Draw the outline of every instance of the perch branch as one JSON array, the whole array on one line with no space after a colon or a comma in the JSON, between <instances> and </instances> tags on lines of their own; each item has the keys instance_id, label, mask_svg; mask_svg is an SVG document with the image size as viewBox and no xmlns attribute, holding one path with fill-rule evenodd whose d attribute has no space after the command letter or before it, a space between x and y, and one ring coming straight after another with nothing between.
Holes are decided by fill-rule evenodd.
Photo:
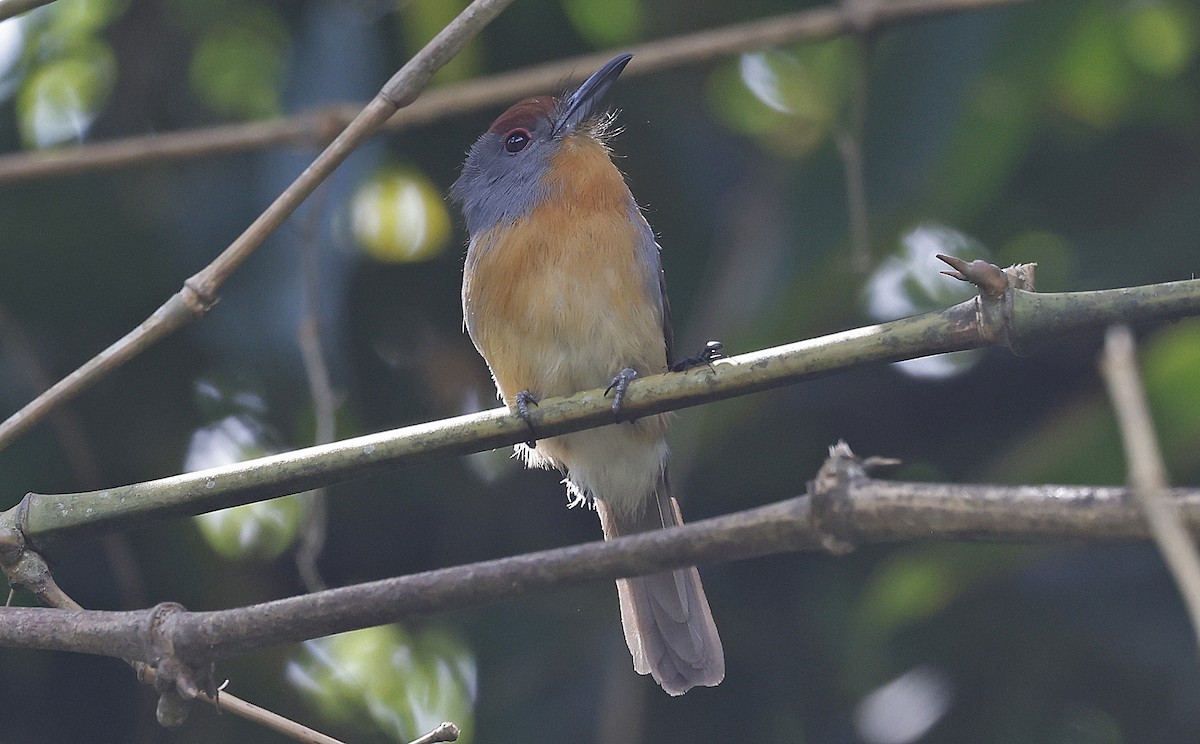
<instances>
[{"instance_id":1,"label":"perch branch","mask_svg":"<svg viewBox=\"0 0 1200 744\"><path fill-rule=\"evenodd\" d=\"M1167 319L1200 314L1200 279L1146 286L1086 292L1047 294L993 287L975 298L943 310L736 356L688 371L637 378L629 387L622 411L639 417L788 385L813 376L870 363L888 362L1000 343L1020 352L1040 342L1089 329L1101 329L1116 321ZM66 495L28 494L19 506L0 514L0 533L14 530L39 549L56 538L129 529L148 518L188 515L293 493L383 471L399 462L460 455L525 441L528 437L525 421L503 409L492 410L302 449L212 469L132 485ZM611 423L611 402L599 389L542 401L530 418L540 436L552 436ZM977 282L1002 281L1010 275L989 264L964 265Z\"/></svg>"}]
</instances>

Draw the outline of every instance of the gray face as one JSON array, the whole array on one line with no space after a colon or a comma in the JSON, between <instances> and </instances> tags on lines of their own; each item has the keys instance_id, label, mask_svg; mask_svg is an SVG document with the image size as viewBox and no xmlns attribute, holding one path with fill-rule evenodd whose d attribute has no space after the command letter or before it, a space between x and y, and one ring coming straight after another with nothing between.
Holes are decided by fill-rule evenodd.
<instances>
[{"instance_id":1,"label":"gray face","mask_svg":"<svg viewBox=\"0 0 1200 744\"><path fill-rule=\"evenodd\" d=\"M451 186L450 197L461 206L470 233L473 237L499 223L517 221L548 197L544 178L553 155L562 139L588 121L606 92L633 56L624 53L606 63L575 90L561 100L549 97L535 97L517 103L497 119L488 130L471 148L459 179Z\"/></svg>"},{"instance_id":2,"label":"gray face","mask_svg":"<svg viewBox=\"0 0 1200 744\"><path fill-rule=\"evenodd\" d=\"M461 206L470 234L474 236L501 222L512 222L527 214L548 196L544 178L561 137L553 135L555 100L546 98L524 101L506 112L471 148L460 176L451 188L449 196Z\"/></svg>"}]
</instances>

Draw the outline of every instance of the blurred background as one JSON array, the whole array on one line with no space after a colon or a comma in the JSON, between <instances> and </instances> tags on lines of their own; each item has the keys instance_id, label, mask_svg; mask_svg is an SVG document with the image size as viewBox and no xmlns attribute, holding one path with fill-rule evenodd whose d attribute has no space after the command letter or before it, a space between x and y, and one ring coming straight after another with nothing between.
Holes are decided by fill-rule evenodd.
<instances>
[{"instance_id":1,"label":"blurred background","mask_svg":"<svg viewBox=\"0 0 1200 744\"><path fill-rule=\"evenodd\" d=\"M1200 264L1200 8L1185 0L1057 1L919 19L858 39L797 43L620 80L609 97L625 130L614 142L621 167L659 236L681 352L717 337L735 354L941 307L970 296L969 288L937 274L933 253L1037 264L1041 291L1097 289L1191 278ZM219 665L234 693L331 734L362 742L408 741L446 718L461 724L469 741L724 742L1193 742L1200 723L1200 665L1177 590L1149 545L923 544L863 547L846 557L798 553L701 568L729 661L726 682L673 700L632 670L608 582L259 653ZM212 313L124 367L0 454L0 509L31 492L60 492L139 481L273 452L495 406L487 370L462 330L459 294L465 230L443 198L472 142L505 105L371 139L230 279ZM0 25L0 152L17 153L285 115L332 103L363 101L465 4L462 0L63 0ZM800 494L835 440L844 437L859 454L902 458L894 478L961 482L1122 484L1125 466L1096 365L1099 334L1075 334L1019 359L1001 349L863 369L681 412L673 429L674 480L692 521ZM171 599L196 610L233 607L305 591L599 539L595 515L568 508L555 474L523 471L502 451L407 467L310 494L71 546L52 557L59 583L89 609L136 608ZM0 409L6 415L139 323L231 241L313 158L315 149L280 147L0 184ZM154 723L153 698L117 660L0 648L0 742L284 741L269 732L197 705L186 728L168 734ZM518 0L434 80L439 86L569 56L800 10L809 4L774 0ZM1184 486L1200 479L1200 321L1139 329L1146 380L1173 482ZM856 264L842 152L862 150L871 260ZM300 339L317 340L330 384L311 386Z\"/></svg>"}]
</instances>

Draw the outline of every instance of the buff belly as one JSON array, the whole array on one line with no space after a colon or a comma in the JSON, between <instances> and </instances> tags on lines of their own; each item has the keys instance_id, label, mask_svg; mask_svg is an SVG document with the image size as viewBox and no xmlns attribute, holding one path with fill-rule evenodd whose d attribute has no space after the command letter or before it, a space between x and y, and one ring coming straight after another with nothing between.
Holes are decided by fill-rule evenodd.
<instances>
[{"instance_id":1,"label":"buff belly","mask_svg":"<svg viewBox=\"0 0 1200 744\"><path fill-rule=\"evenodd\" d=\"M648 295L657 284L648 281L628 221L612 220L605 213L574 215L567 221L534 212L527 218L498 232L477 236L469 250L463 300L467 329L490 368L501 397L512 408L517 394L526 389L538 399L606 387L621 368L630 367L644 375L665 371L666 359L660 299ZM529 466L558 468L566 474L573 497L598 497L620 512L634 513L643 508L660 479L667 455L666 417L660 415L538 441L536 449L520 448Z\"/></svg>"}]
</instances>

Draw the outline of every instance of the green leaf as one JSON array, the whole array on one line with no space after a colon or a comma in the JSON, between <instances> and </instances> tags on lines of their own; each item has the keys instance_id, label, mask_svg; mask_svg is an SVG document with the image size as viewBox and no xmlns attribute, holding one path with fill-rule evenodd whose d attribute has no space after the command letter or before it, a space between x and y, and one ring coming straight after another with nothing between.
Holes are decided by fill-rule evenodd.
<instances>
[{"instance_id":1,"label":"green leaf","mask_svg":"<svg viewBox=\"0 0 1200 744\"><path fill-rule=\"evenodd\" d=\"M397 741L408 741L436 727L442 721L453 720L464 730L459 742L468 741L477 689L476 660L462 642L447 631L431 628L414 637L397 624L349 632L304 642L301 652L288 663L286 674L290 682L315 704L327 718L362 729L381 731Z\"/></svg>"}]
</instances>

